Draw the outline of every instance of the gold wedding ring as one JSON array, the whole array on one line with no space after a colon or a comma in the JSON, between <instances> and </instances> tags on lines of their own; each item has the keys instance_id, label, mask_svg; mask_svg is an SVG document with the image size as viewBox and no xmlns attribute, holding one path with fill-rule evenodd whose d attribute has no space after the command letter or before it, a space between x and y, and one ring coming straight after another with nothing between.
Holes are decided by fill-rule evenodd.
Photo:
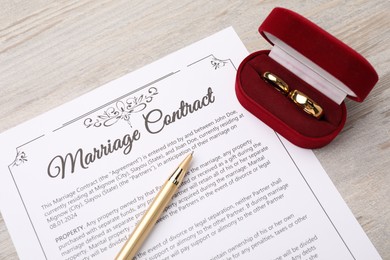
<instances>
[{"instance_id":1,"label":"gold wedding ring","mask_svg":"<svg viewBox=\"0 0 390 260\"><path fill-rule=\"evenodd\" d=\"M323 108L306 95L300 91L296 90L290 91L289 86L284 81L274 74L269 72L265 72L262 76L265 81L269 83L277 90L289 98L306 113L318 119L322 118L323 112Z\"/></svg>"},{"instance_id":2,"label":"gold wedding ring","mask_svg":"<svg viewBox=\"0 0 390 260\"><path fill-rule=\"evenodd\" d=\"M265 72L263 75L263 79L268 82L275 87L275 89L287 96L290 91L289 90L289 86L281 79L277 76L269 72Z\"/></svg>"},{"instance_id":3,"label":"gold wedding ring","mask_svg":"<svg viewBox=\"0 0 390 260\"><path fill-rule=\"evenodd\" d=\"M323 115L323 110L321 106L320 106L315 102L307 96L301 92L297 90L292 90L288 95L289 98L296 104L300 107L307 113L313 116L318 119Z\"/></svg>"}]
</instances>

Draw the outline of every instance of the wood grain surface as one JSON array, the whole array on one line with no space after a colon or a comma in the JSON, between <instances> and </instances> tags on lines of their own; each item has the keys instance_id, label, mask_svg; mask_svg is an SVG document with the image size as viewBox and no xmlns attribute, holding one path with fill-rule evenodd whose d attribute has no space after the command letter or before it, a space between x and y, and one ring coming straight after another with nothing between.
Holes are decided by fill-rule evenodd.
<instances>
[{"instance_id":1,"label":"wood grain surface","mask_svg":"<svg viewBox=\"0 0 390 260\"><path fill-rule=\"evenodd\" d=\"M383 259L390 259L390 213L389 206L390 184L390 85L390 1L377 0L327 1L316 0L264 1L255 0L237 1L229 0L201 1L183 0L179 1L165 0L155 1L129 0L0 0L0 133L92 90L108 82L146 65L164 56L232 25L250 52L262 49L270 49L269 45L257 32L258 27L271 10L277 6L289 8L305 16L355 49L371 62L380 76L380 81L362 104L347 100L348 117L344 130L330 145L314 151L318 158ZM0 215L0 259L18 259L4 222Z\"/></svg>"}]
</instances>

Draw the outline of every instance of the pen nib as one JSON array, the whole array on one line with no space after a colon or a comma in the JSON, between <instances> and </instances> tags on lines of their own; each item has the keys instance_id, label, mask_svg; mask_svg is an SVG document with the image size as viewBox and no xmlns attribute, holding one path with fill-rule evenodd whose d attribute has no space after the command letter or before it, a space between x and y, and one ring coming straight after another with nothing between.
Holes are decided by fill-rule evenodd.
<instances>
[{"instance_id":1,"label":"pen nib","mask_svg":"<svg viewBox=\"0 0 390 260\"><path fill-rule=\"evenodd\" d=\"M189 166L193 156L193 152L192 152L185 157L185 158L179 165L170 178L170 181L177 185L180 185L183 180L185 175L187 172L189 168Z\"/></svg>"}]
</instances>

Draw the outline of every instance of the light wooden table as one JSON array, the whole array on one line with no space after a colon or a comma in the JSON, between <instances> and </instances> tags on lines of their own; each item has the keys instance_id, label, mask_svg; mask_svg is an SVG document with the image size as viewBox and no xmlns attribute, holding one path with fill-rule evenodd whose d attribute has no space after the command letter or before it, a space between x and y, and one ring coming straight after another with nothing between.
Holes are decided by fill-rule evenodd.
<instances>
[{"instance_id":1,"label":"light wooden table","mask_svg":"<svg viewBox=\"0 0 390 260\"><path fill-rule=\"evenodd\" d=\"M269 45L257 32L257 28L274 6L281 6L297 11L351 46L368 59L379 72L380 81L363 104L347 100L348 116L346 126L338 138L325 148L315 150L316 154L355 216L383 258L390 259L390 213L389 206L390 184L390 68L390 2L381 0L285 1L233 1L221 0L213 1L171 0L151 1L137 0L133 1L123 0L71 0L67 1L41 0L22 0L16 1L0 0L0 132L73 99L106 83L229 26L233 26L250 52L260 49L269 49ZM0 259L18 259L3 220L0 215Z\"/></svg>"}]
</instances>

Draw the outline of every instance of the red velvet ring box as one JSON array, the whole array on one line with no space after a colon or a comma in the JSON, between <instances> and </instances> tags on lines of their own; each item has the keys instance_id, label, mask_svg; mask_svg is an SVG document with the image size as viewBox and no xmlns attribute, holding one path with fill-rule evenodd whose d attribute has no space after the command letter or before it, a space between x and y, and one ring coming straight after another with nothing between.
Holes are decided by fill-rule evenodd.
<instances>
[{"instance_id":1,"label":"red velvet ring box","mask_svg":"<svg viewBox=\"0 0 390 260\"><path fill-rule=\"evenodd\" d=\"M299 14L283 8L274 8L259 28L260 34L273 45L272 50L262 50L251 54L243 60L238 69L236 80L236 95L242 106L295 145L306 148L319 148L331 142L342 129L346 120L346 107L344 101L345 97L361 102L365 99L378 80L378 75L368 61L351 48ZM264 81L262 77L264 72L270 72L277 76L287 83L290 89L301 91L321 106L324 111L323 117L318 119L306 113L290 99L276 90L271 84Z\"/></svg>"}]
</instances>

